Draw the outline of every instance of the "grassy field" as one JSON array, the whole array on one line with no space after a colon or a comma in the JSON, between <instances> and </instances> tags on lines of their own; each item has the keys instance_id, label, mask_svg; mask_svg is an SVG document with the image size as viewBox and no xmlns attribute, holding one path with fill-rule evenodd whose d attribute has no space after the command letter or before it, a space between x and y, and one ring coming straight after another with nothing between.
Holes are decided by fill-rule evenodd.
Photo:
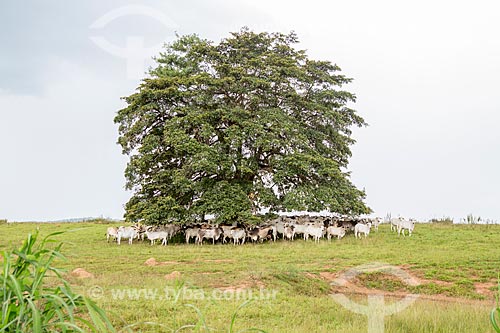
<instances>
[{"instance_id":1,"label":"grassy field","mask_svg":"<svg viewBox=\"0 0 500 333\"><path fill-rule=\"evenodd\" d=\"M55 238L66 242L63 251L68 260L58 262L58 266L68 270L66 278L76 290L95 299L100 306L109 311L118 328L134 323L133 331L152 332L170 332L185 325L193 325L204 319L207 326L218 331L229 331L232 316L240 305L248 299L254 299L238 311L233 332L249 328L259 328L269 332L368 332L367 316L351 312L336 302L331 295L340 292L359 304L367 304L367 295L384 290L386 303L394 303L407 293L419 295L415 303L407 308L385 318L385 332L468 332L493 332L488 319L489 312L495 304L495 293L500 266L500 226L462 225L417 225L413 237L402 238L391 232L388 225L383 225L366 239L356 240L351 234L340 240L315 242L293 241L236 246L222 244L197 246L177 243L164 247L135 242L130 246L126 244L106 243L104 233L109 224L97 223L69 223L53 224L12 223L0 225L1 242L0 251L19 246L28 233L39 227L42 236L57 231L66 231ZM353 278L349 287L340 289L331 285L331 281L350 268L376 262L386 263L398 267L419 280L419 286L410 286L391 275L384 273L362 273ZM69 273L77 268L82 268L93 274L94 278L80 278Z\"/></svg>"}]
</instances>

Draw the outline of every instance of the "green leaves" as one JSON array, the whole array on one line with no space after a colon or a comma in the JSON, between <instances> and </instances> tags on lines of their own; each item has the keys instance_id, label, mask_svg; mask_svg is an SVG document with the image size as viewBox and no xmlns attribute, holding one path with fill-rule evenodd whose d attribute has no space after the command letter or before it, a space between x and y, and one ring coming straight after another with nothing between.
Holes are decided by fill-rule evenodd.
<instances>
[{"instance_id":1,"label":"green leaves","mask_svg":"<svg viewBox=\"0 0 500 333\"><path fill-rule=\"evenodd\" d=\"M356 189L341 168L346 168L351 154L350 147L355 141L350 137L352 126L364 126L366 122L347 105L355 100L355 96L340 88L352 80L339 74L339 67L329 62L308 59L306 52L293 48L298 41L296 34L256 33L245 28L217 44L194 35L180 37L156 58L157 64L133 95L125 98L128 106L118 112L114 122L119 124L120 137L118 141L130 159L126 172L127 187L135 192L126 208L126 218L133 220L143 219L148 223L164 223L216 213L219 220L230 221L247 219L260 208L317 210L326 209L349 214L365 213L369 211L362 201L364 193Z\"/></svg>"},{"instance_id":2,"label":"green leaves","mask_svg":"<svg viewBox=\"0 0 500 333\"><path fill-rule=\"evenodd\" d=\"M80 295L73 293L66 281L62 279L59 270L52 265L54 260L63 257L60 251L62 243L58 244L54 249L47 248L47 244L52 242L51 238L61 232L50 234L36 246L38 232L29 235L19 250L2 253L3 259L3 267L0 277L0 283L2 287L0 291L0 298L2 302L0 332L52 332L56 331L69 332L112 332L116 331L104 312L93 302ZM49 273L53 273L61 285L53 288L43 285ZM80 315L85 312L90 316L90 321Z\"/></svg>"},{"instance_id":3,"label":"green leaves","mask_svg":"<svg viewBox=\"0 0 500 333\"><path fill-rule=\"evenodd\" d=\"M490 316L490 320L492 324L492 325L496 332L500 333L500 324L497 318L500 317L500 308L495 308L491 310Z\"/></svg>"},{"instance_id":4,"label":"green leaves","mask_svg":"<svg viewBox=\"0 0 500 333\"><path fill-rule=\"evenodd\" d=\"M500 284L500 276L499 278L498 284L497 303L497 307L492 309L490 313L490 321L493 327L497 333L500 333Z\"/></svg>"}]
</instances>

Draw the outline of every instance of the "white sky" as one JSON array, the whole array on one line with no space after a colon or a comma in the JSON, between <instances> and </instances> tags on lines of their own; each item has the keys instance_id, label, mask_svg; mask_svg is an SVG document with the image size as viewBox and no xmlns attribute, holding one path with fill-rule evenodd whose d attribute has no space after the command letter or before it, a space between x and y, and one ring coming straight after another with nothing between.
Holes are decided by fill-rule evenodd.
<instances>
[{"instance_id":1,"label":"white sky","mask_svg":"<svg viewBox=\"0 0 500 333\"><path fill-rule=\"evenodd\" d=\"M111 54L95 44L89 37L100 36L117 47L141 43L151 50L135 53L149 58L155 54L154 45L173 40L175 30L180 34L195 33L216 41L245 25L257 31L296 31L310 57L337 63L346 75L356 80L346 88L359 97L355 107L371 126L354 132L358 142L354 147L350 167L354 184L367 190L367 202L379 217L389 213L422 219L446 216L460 218L469 213L500 221L499 169L500 122L500 3L496 1L290 1L251 0L245 1L145 1L141 2L109 1L63 2L54 0L3 2L0 8L0 216L14 221L47 220L99 215L120 218L129 195L125 192L123 172L127 161L116 144L117 129L113 122L114 115L124 105L120 97L131 94L139 82L124 59ZM103 27L90 28L91 24L109 12L108 21Z\"/></svg>"}]
</instances>

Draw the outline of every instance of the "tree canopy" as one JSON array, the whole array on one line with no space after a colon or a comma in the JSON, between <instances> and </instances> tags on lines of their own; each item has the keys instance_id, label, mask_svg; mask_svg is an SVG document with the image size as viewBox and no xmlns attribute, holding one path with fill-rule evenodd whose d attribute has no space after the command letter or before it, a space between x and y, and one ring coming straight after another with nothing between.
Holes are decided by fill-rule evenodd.
<instances>
[{"instance_id":1,"label":"tree canopy","mask_svg":"<svg viewBox=\"0 0 500 333\"><path fill-rule=\"evenodd\" d=\"M132 190L134 194L126 205L126 218L133 221L144 220L151 224L181 221L214 213L219 221L246 221L261 209L318 211L327 210L343 214L358 214L370 212L363 201L365 194L353 185L346 170L351 153L350 146L355 142L351 136L351 127L364 126L366 122L348 105L356 100L353 94L341 88L352 80L340 74L340 68L330 62L309 59L305 51L293 47L299 42L295 33L256 33L245 28L216 43L194 35L180 36L155 59L157 64L132 95L124 98L128 106L118 112L115 121L119 126L119 144L130 159L125 172L127 189Z\"/></svg>"}]
</instances>

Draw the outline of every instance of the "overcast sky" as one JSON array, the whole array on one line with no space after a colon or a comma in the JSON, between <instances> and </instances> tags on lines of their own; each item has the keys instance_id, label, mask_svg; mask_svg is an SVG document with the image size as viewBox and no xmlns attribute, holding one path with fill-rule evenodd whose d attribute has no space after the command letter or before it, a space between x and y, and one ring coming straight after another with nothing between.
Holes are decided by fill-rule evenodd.
<instances>
[{"instance_id":1,"label":"overcast sky","mask_svg":"<svg viewBox=\"0 0 500 333\"><path fill-rule=\"evenodd\" d=\"M335 62L354 82L345 88L359 97L355 107L371 126L356 131L350 169L354 183L367 191L367 203L379 217L389 213L422 219L446 216L460 218L469 213L500 221L500 37L500 4L497 0L459 1L319 1L273 1L267 0L229 1L85 1L2 1L0 9L0 217L15 221L35 220L39 221L88 216L122 217L124 204L131 195L125 191L123 173L127 160L116 143L118 134L112 118L124 104L119 97L131 95L161 43L172 41L179 34L197 33L216 42L245 25L256 31L296 31L301 41L300 48L307 49L310 57Z\"/></svg>"}]
</instances>

